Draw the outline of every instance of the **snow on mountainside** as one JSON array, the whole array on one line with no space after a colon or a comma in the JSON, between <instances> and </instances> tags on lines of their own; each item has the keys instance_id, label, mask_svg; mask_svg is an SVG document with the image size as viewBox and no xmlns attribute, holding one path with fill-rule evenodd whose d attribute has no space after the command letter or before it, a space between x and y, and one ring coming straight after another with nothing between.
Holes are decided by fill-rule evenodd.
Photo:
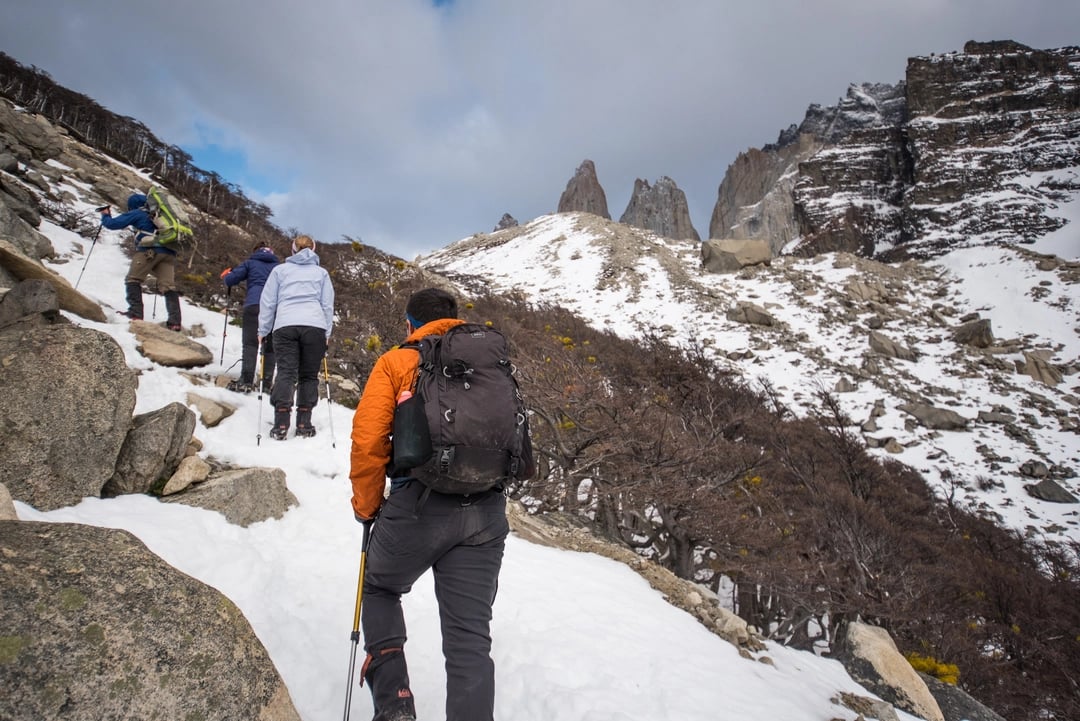
<instances>
[{"instance_id":1,"label":"snow on mountainside","mask_svg":"<svg viewBox=\"0 0 1080 721\"><path fill-rule=\"evenodd\" d=\"M981 247L956 250L934 261L885 264L843 253L806 258L783 257L732 275L707 274L700 267L700 243L667 239L582 212L544 216L526 225L468 238L417 260L420 265L475 287L522 293L533 302L566 306L599 327L629 338L652 332L681 347L699 346L722 369L742 374L748 381L768 383L797 414L806 414L821 389L832 392L874 453L895 458L919 470L936 490L1008 526L1049 541L1080 540L1080 505L1042 500L1048 484L1080 497L1080 384L1074 374L1080 367L1080 232L1074 222L1027 248ZM954 340L954 331L976 319L989 320L994 339L983 349ZM1066 254L1066 260L1041 253L1037 250Z\"/></svg>"}]
</instances>

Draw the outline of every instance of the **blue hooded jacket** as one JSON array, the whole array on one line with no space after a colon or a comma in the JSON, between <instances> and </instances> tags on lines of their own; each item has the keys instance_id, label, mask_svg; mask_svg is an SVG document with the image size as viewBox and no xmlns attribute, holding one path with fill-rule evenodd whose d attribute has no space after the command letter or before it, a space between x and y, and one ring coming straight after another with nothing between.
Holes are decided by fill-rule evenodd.
<instances>
[{"instance_id":1,"label":"blue hooded jacket","mask_svg":"<svg viewBox=\"0 0 1080 721\"><path fill-rule=\"evenodd\" d=\"M270 247L263 247L256 250L243 262L223 277L227 289L246 281L245 306L258 305L266 281L271 272L279 263L279 259Z\"/></svg>"},{"instance_id":2,"label":"blue hooded jacket","mask_svg":"<svg viewBox=\"0 0 1080 721\"><path fill-rule=\"evenodd\" d=\"M136 250L144 250L148 248L139 248L138 244L142 239L155 233L156 228L149 214L145 209L147 198L144 194L131 194L127 200L128 212L115 217L102 213L101 220L102 227L112 230L121 230L130 226L135 230L134 243ZM150 248L155 252L176 255L175 251L167 247L155 245Z\"/></svg>"}]
</instances>

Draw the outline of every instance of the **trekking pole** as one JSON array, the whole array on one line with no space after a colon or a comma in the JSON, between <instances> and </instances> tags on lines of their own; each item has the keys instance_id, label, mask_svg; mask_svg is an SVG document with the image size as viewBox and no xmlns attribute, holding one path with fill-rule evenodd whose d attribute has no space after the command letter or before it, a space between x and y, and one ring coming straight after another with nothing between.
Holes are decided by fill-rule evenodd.
<instances>
[{"instance_id":1,"label":"trekking pole","mask_svg":"<svg viewBox=\"0 0 1080 721\"><path fill-rule=\"evenodd\" d=\"M258 382L259 386L258 399L257 442L258 447L261 443L262 404L265 367L265 355L262 350L262 340L258 340L259 368L259 378Z\"/></svg>"},{"instance_id":2,"label":"trekking pole","mask_svg":"<svg viewBox=\"0 0 1080 721\"><path fill-rule=\"evenodd\" d=\"M97 240L100 235L103 225L99 225L99 227L93 238L91 247L87 255L74 288L77 289L79 284L80 283L94 248ZM96 210L100 210L100 208Z\"/></svg>"},{"instance_id":3,"label":"trekking pole","mask_svg":"<svg viewBox=\"0 0 1080 721\"><path fill-rule=\"evenodd\" d=\"M350 637L352 644L350 655L349 667L344 714L344 721L349 720L355 664L360 635L360 622L364 580L365 576L367 550L372 525L372 521L363 522L363 535L360 560L360 565L352 631Z\"/></svg>"},{"instance_id":4,"label":"trekking pole","mask_svg":"<svg viewBox=\"0 0 1080 721\"><path fill-rule=\"evenodd\" d=\"M327 398L327 404L329 416L329 425L332 443L332 447L336 448L336 439L334 434L332 418L332 412L330 394L330 384L327 360L327 358L324 354L324 374L326 386Z\"/></svg>"},{"instance_id":5,"label":"trekking pole","mask_svg":"<svg viewBox=\"0 0 1080 721\"><path fill-rule=\"evenodd\" d=\"M229 318L229 313L231 302L231 287L227 287L227 301L225 309L225 321L223 329L222 343L220 360L219 363L223 365L225 345Z\"/></svg>"}]
</instances>

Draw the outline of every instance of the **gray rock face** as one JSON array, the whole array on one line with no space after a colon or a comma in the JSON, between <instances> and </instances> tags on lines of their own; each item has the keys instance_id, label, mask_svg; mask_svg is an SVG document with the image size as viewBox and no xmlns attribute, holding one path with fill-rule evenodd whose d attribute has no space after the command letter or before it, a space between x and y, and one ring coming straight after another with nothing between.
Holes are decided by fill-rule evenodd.
<instances>
[{"instance_id":1,"label":"gray rock face","mask_svg":"<svg viewBox=\"0 0 1080 721\"><path fill-rule=\"evenodd\" d=\"M45 280L29 280L20 282L0 299L0 329L21 321L44 325L57 321L60 317L59 312L59 304L55 288Z\"/></svg>"},{"instance_id":2,"label":"gray rock face","mask_svg":"<svg viewBox=\"0 0 1080 721\"><path fill-rule=\"evenodd\" d=\"M675 239L692 239L699 242L700 237L691 222L688 205L685 194L670 177L662 176L653 187L646 180L636 179L632 196L624 213L620 218L620 222L654 232L663 237Z\"/></svg>"},{"instance_id":3,"label":"gray rock face","mask_svg":"<svg viewBox=\"0 0 1080 721\"><path fill-rule=\"evenodd\" d=\"M804 256L840 250L884 259L933 256L960 242L987 243L1029 241L1058 228L1065 222L1055 207L1080 189L1080 179L1068 170L1080 164L1080 149L1070 139L1080 134L1080 47L1036 51L1014 42L968 43L963 52L909 59L905 80L896 85L854 85L835 107L811 106L802 123L781 133L778 143L742 155L725 175L709 229L712 237L768 237L776 250L795 238L800 242L791 251ZM1032 173L1047 180L1031 182Z\"/></svg>"},{"instance_id":4,"label":"gray rock face","mask_svg":"<svg viewBox=\"0 0 1080 721\"><path fill-rule=\"evenodd\" d=\"M281 518L290 507L298 505L298 501L288 489L284 472L277 468L251 468L229 471L213 476L204 482L193 485L182 493L162 497L163 502L174 502L219 512L231 523L245 527L253 523L273 518Z\"/></svg>"},{"instance_id":5,"label":"gray rock face","mask_svg":"<svg viewBox=\"0 0 1080 721\"><path fill-rule=\"evenodd\" d=\"M0 628L4 628L3 660L0 664L0 718L17 721L64 718L70 721L97 721L101 719L259 719L263 721L296 721L300 720L286 688L267 653L240 610L220 592L170 567L126 531L71 524L0 521L0 555L4 560L4 572L0 576Z\"/></svg>"},{"instance_id":6,"label":"gray rock face","mask_svg":"<svg viewBox=\"0 0 1080 721\"><path fill-rule=\"evenodd\" d=\"M962 324L953 333L954 340L959 344L970 346L976 348L987 348L994 344L994 337L989 319L975 319Z\"/></svg>"},{"instance_id":7,"label":"gray rock face","mask_svg":"<svg viewBox=\"0 0 1080 721\"><path fill-rule=\"evenodd\" d=\"M954 411L935 407L927 404L917 403L907 403L898 405L898 409L913 416L923 425L934 430L966 430L969 424L968 420Z\"/></svg>"},{"instance_id":8,"label":"gray rock face","mask_svg":"<svg viewBox=\"0 0 1080 721\"><path fill-rule=\"evenodd\" d=\"M773 254L777 254L788 242L798 236L799 229L796 221L792 191L798 178L798 164L808 159L822 147L823 142L809 133L796 133L798 138L782 146L768 146L764 149L752 148L740 154L728 169L720 186L710 222L709 237L715 239L762 239L769 242Z\"/></svg>"},{"instance_id":9,"label":"gray rock face","mask_svg":"<svg viewBox=\"0 0 1080 721\"><path fill-rule=\"evenodd\" d=\"M195 341L180 333L171 331L156 323L145 321L133 320L130 325L140 344L138 348L139 352L154 362L164 366L186 368L205 366L213 362L213 353L204 345Z\"/></svg>"},{"instance_id":10,"label":"gray rock face","mask_svg":"<svg viewBox=\"0 0 1080 721\"><path fill-rule=\"evenodd\" d=\"M13 251L18 252L33 260L38 260L44 256L52 253L52 244L21 216L17 209L20 203L9 195L5 193L0 195L0 237Z\"/></svg>"},{"instance_id":11,"label":"gray rock face","mask_svg":"<svg viewBox=\"0 0 1080 721\"><path fill-rule=\"evenodd\" d=\"M1051 479L1044 479L1036 484L1028 484L1024 486L1025 490L1033 497L1042 500L1055 503L1070 504L1080 503L1079 499L1068 491L1061 487L1058 483Z\"/></svg>"},{"instance_id":12,"label":"gray rock face","mask_svg":"<svg viewBox=\"0 0 1080 721\"><path fill-rule=\"evenodd\" d=\"M106 319L100 305L80 293L65 279L48 269L38 261L29 257L13 245L0 238L0 265L15 281L41 279L48 281L54 287L61 308L75 313L85 318L104 323ZM0 205L0 217L3 213L3 207Z\"/></svg>"},{"instance_id":13,"label":"gray rock face","mask_svg":"<svg viewBox=\"0 0 1080 721\"><path fill-rule=\"evenodd\" d=\"M706 271L716 273L735 272L747 266L769 263L772 257L772 253L769 243L763 240L755 240L711 239L702 243L701 250L702 266Z\"/></svg>"},{"instance_id":14,"label":"gray rock face","mask_svg":"<svg viewBox=\"0 0 1080 721\"><path fill-rule=\"evenodd\" d=\"M13 497L40 510L51 510L76 504L85 496L98 497L106 481L112 476L117 457L129 429L136 396L136 378L118 344L108 334L64 324L21 330L19 325L0 332L0 388L4 389L5 412L0 417L0 432L4 439L3 461L0 465L0 482L6 484Z\"/></svg>"},{"instance_id":15,"label":"gray rock face","mask_svg":"<svg viewBox=\"0 0 1080 721\"><path fill-rule=\"evenodd\" d=\"M606 196L598 180L594 163L590 160L585 160L578 168L566 187L560 198L558 206L558 212L587 212L610 220Z\"/></svg>"},{"instance_id":16,"label":"gray rock face","mask_svg":"<svg viewBox=\"0 0 1080 721\"><path fill-rule=\"evenodd\" d=\"M1006 721L1006 719L985 706L956 686L939 680L933 677L920 673L919 675L924 681L937 702L944 717L945 721Z\"/></svg>"},{"instance_id":17,"label":"gray rock face","mask_svg":"<svg viewBox=\"0 0 1080 721\"><path fill-rule=\"evenodd\" d=\"M184 456L196 424L195 414L184 405L174 402L158 410L136 416L133 420L116 460L115 472L102 488L101 495L107 497L133 493L146 493L165 484L176 470Z\"/></svg>"},{"instance_id":18,"label":"gray rock face","mask_svg":"<svg viewBox=\"0 0 1080 721\"><path fill-rule=\"evenodd\" d=\"M519 226L519 222L512 216L508 213L504 213L502 217L493 230L494 233L505 229Z\"/></svg>"},{"instance_id":19,"label":"gray rock face","mask_svg":"<svg viewBox=\"0 0 1080 721\"><path fill-rule=\"evenodd\" d=\"M1080 165L1080 148L1064 139L1080 137L1080 47L1046 51L1029 49L1017 43L997 43L967 43L964 52L908 60L908 105L911 119L905 128L910 155L915 159L913 185L906 199L905 214L917 235L933 233L938 238L929 249L948 246L975 236L1011 242L1035 238L1065 223L1046 209L1080 187L1080 179L1057 172ZM1031 173L1046 173L1055 180L1037 184L1022 182Z\"/></svg>"},{"instance_id":20,"label":"gray rock face","mask_svg":"<svg viewBox=\"0 0 1080 721\"><path fill-rule=\"evenodd\" d=\"M935 699L924 682L899 651L886 630L863 623L851 623L837 642L836 656L856 681L885 700L904 710L928 721L944 721L944 717Z\"/></svg>"},{"instance_id":21,"label":"gray rock face","mask_svg":"<svg viewBox=\"0 0 1080 721\"><path fill-rule=\"evenodd\" d=\"M32 113L16 111L7 100L0 100L0 127L5 128L17 142L30 150L34 158L45 160L56 158L63 150L63 139L57 129L44 117Z\"/></svg>"}]
</instances>

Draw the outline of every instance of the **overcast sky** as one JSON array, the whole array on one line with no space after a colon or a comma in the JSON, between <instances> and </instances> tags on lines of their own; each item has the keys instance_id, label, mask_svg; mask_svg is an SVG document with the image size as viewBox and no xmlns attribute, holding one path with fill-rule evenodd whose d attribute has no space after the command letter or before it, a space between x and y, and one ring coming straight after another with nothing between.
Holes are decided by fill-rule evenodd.
<instances>
[{"instance_id":1,"label":"overcast sky","mask_svg":"<svg viewBox=\"0 0 1080 721\"><path fill-rule=\"evenodd\" d=\"M722 177L739 152L775 141L780 130L801 120L809 103L834 104L850 83L900 81L908 57L960 50L967 40L1013 39L1040 49L1080 44L1080 3L1075 0L755 0L738 3L709 0L267 0L189 0L155 5L144 0L8 0L0 14L0 49L115 112L143 121L160 139L192 152L196 165L218 173L273 209L275 223L331 241L350 236L409 259L477 232L489 232L505 212L523 222L555 210L560 195L582 159L593 159L614 219L624 212L635 180L669 176L686 192L694 225L704 238Z\"/></svg>"}]
</instances>

